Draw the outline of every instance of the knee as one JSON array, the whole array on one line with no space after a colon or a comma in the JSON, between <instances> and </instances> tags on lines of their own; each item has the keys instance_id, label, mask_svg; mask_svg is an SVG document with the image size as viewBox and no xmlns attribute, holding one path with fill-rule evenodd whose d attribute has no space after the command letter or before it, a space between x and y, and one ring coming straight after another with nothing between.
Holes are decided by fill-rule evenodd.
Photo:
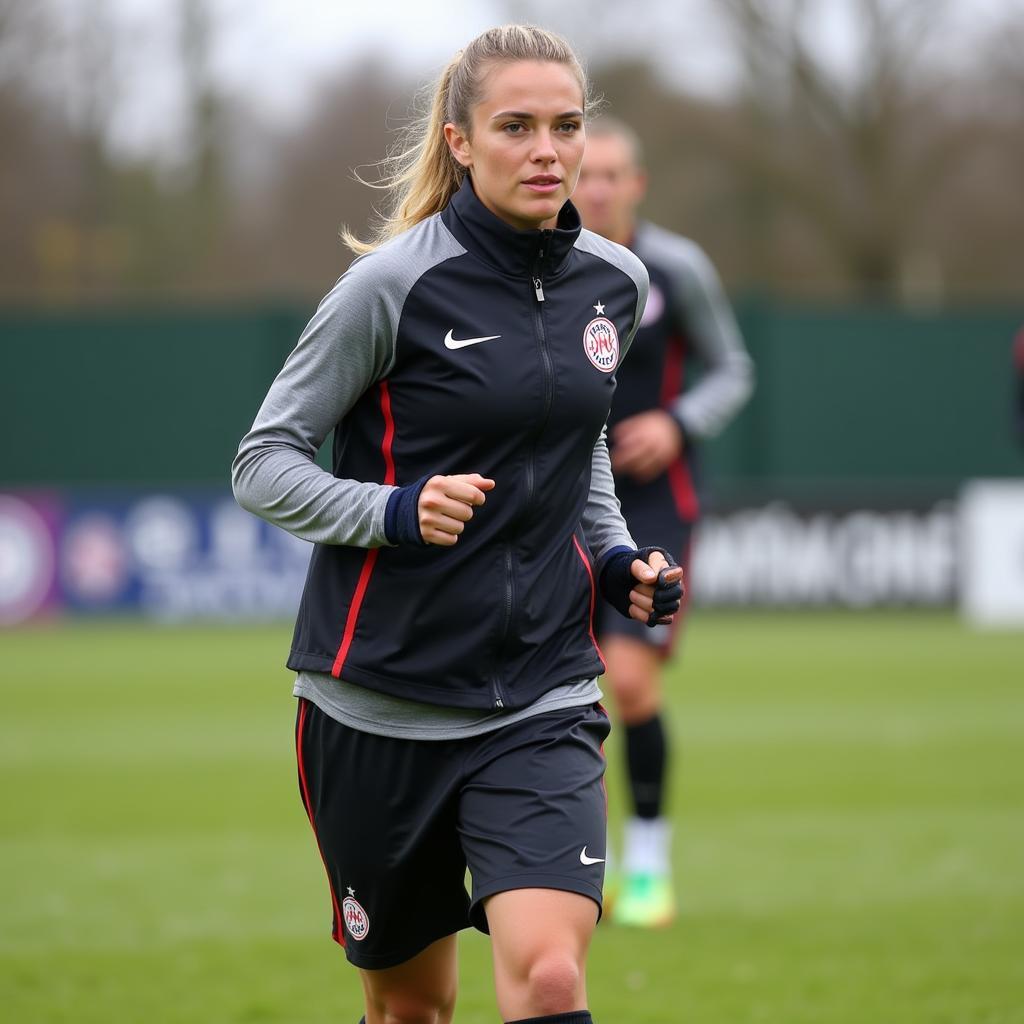
<instances>
[{"instance_id":1,"label":"knee","mask_svg":"<svg viewBox=\"0 0 1024 1024\"><path fill-rule=\"evenodd\" d=\"M568 1012L578 1007L582 992L582 974L579 964L571 955L560 953L547 953L538 956L530 966L527 977L528 998L537 1015L543 1016Z\"/></svg>"},{"instance_id":2,"label":"knee","mask_svg":"<svg viewBox=\"0 0 1024 1024\"><path fill-rule=\"evenodd\" d=\"M383 1024L449 1024L452 1018L454 1007L454 998L449 1001L442 1001L430 998L425 998L410 994L391 997L381 1002L374 1009L378 1012L367 1015L367 1022L375 1020Z\"/></svg>"},{"instance_id":3,"label":"knee","mask_svg":"<svg viewBox=\"0 0 1024 1024\"><path fill-rule=\"evenodd\" d=\"M619 716L625 725L637 724L650 718L658 710L658 692L654 681L640 673L625 673L616 679L614 689Z\"/></svg>"}]
</instances>

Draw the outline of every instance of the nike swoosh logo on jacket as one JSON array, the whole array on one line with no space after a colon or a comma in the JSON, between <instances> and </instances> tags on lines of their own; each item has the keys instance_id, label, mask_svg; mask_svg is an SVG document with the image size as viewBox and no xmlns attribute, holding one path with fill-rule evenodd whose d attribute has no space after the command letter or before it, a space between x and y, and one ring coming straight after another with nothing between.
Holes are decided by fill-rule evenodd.
<instances>
[{"instance_id":1,"label":"nike swoosh logo on jacket","mask_svg":"<svg viewBox=\"0 0 1024 1024\"><path fill-rule=\"evenodd\" d=\"M453 338L453 331L449 330L445 337L444 342L445 347L451 350L457 350L484 342L498 339L502 335L495 335L457 340Z\"/></svg>"}]
</instances>

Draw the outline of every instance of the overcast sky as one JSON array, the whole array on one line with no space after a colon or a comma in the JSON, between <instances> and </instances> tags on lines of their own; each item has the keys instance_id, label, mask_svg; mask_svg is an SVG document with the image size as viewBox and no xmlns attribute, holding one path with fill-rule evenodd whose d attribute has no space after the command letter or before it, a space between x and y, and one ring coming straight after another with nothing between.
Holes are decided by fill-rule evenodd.
<instances>
[{"instance_id":1,"label":"overcast sky","mask_svg":"<svg viewBox=\"0 0 1024 1024\"><path fill-rule=\"evenodd\" d=\"M446 4L407 0L206 0L216 30L215 73L220 84L236 93L247 93L271 121L286 122L301 111L318 79L332 75L366 49L421 79L434 74L456 49L485 28L509 19L510 5L499 0L450 0ZM662 70L694 90L712 94L728 88L736 74L736 59L714 13L716 0L630 0L603 5L602 32L595 34L579 12L591 9L583 0L552 0L550 18L536 19L569 36L585 58L594 61L610 56L607 50L593 53L597 37L614 38L620 53L646 53ZM178 0L104 0L111 10L119 43L117 64L118 100L113 127L115 145L128 152L174 152L182 134L180 91L173 58ZM945 35L951 60L961 53L973 33L1012 15L1024 19L1024 0L950 0L955 15ZM856 53L850 42L849 0L819 0L820 17L813 33L820 50L839 69ZM89 18L102 0L50 0L71 19Z\"/></svg>"}]
</instances>

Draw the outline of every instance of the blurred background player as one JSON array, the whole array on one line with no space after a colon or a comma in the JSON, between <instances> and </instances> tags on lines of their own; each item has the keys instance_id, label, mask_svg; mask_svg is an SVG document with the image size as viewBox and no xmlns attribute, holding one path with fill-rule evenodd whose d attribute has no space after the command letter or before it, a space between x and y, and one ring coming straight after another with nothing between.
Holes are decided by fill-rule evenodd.
<instances>
[{"instance_id":1,"label":"blurred background player","mask_svg":"<svg viewBox=\"0 0 1024 1024\"><path fill-rule=\"evenodd\" d=\"M582 173L573 197L586 227L632 249L647 266L651 281L649 300L630 354L620 369L609 421L609 443L617 493L630 529L639 544L673 544L681 563L688 568L692 530L700 515L697 481L697 441L718 433L736 414L753 392L753 366L714 268L698 244L636 218L647 184L639 138L628 125L611 117L590 124ZM677 626L647 627L599 613L597 627L617 716L622 723L632 808L625 830L621 878L606 883L614 921L647 928L667 924L675 915L666 788L669 744L662 711L661 667L672 651ZM699 382L684 389L696 365L702 373Z\"/></svg>"},{"instance_id":2,"label":"blurred background player","mask_svg":"<svg viewBox=\"0 0 1024 1024\"><path fill-rule=\"evenodd\" d=\"M1022 446L1024 446L1024 327L1021 327L1015 337L1013 347L1013 357L1016 379L1016 395L1014 417L1017 437Z\"/></svg>"}]
</instances>

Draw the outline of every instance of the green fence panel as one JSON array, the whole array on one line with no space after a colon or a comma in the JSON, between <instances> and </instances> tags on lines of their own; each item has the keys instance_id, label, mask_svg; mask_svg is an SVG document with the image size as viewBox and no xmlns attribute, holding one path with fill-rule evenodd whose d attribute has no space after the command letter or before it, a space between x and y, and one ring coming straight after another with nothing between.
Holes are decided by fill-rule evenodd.
<instances>
[{"instance_id":1,"label":"green fence panel","mask_svg":"<svg viewBox=\"0 0 1024 1024\"><path fill-rule=\"evenodd\" d=\"M1024 320L1024 309L959 310L917 314L888 309L800 307L750 300L738 304L741 325L757 367L758 385L754 398L724 434L706 444L705 461L713 489L725 496L794 496L869 492L950 494L964 477L1024 475L1024 454L1012 430L1013 377L1009 346ZM0 481L5 485L226 482L231 458L275 373L316 307L314 303L261 308L151 309L82 312L0 311Z\"/></svg>"},{"instance_id":2,"label":"green fence panel","mask_svg":"<svg viewBox=\"0 0 1024 1024\"><path fill-rule=\"evenodd\" d=\"M0 477L5 484L227 481L232 452L255 416L261 398L289 347L285 340L302 328L293 311L128 311L93 313L0 314L0 428L3 432Z\"/></svg>"},{"instance_id":3,"label":"green fence panel","mask_svg":"<svg viewBox=\"0 0 1024 1024\"><path fill-rule=\"evenodd\" d=\"M755 397L723 436L708 445L707 462L718 487L790 494L864 492L876 486L890 494L905 491L949 493L961 479L979 476L1008 476L1024 474L1024 453L1013 433L1014 383L1010 351L1013 336L1024 321L1024 310L958 311L920 315L889 310L741 306L741 323L759 373Z\"/></svg>"}]
</instances>

